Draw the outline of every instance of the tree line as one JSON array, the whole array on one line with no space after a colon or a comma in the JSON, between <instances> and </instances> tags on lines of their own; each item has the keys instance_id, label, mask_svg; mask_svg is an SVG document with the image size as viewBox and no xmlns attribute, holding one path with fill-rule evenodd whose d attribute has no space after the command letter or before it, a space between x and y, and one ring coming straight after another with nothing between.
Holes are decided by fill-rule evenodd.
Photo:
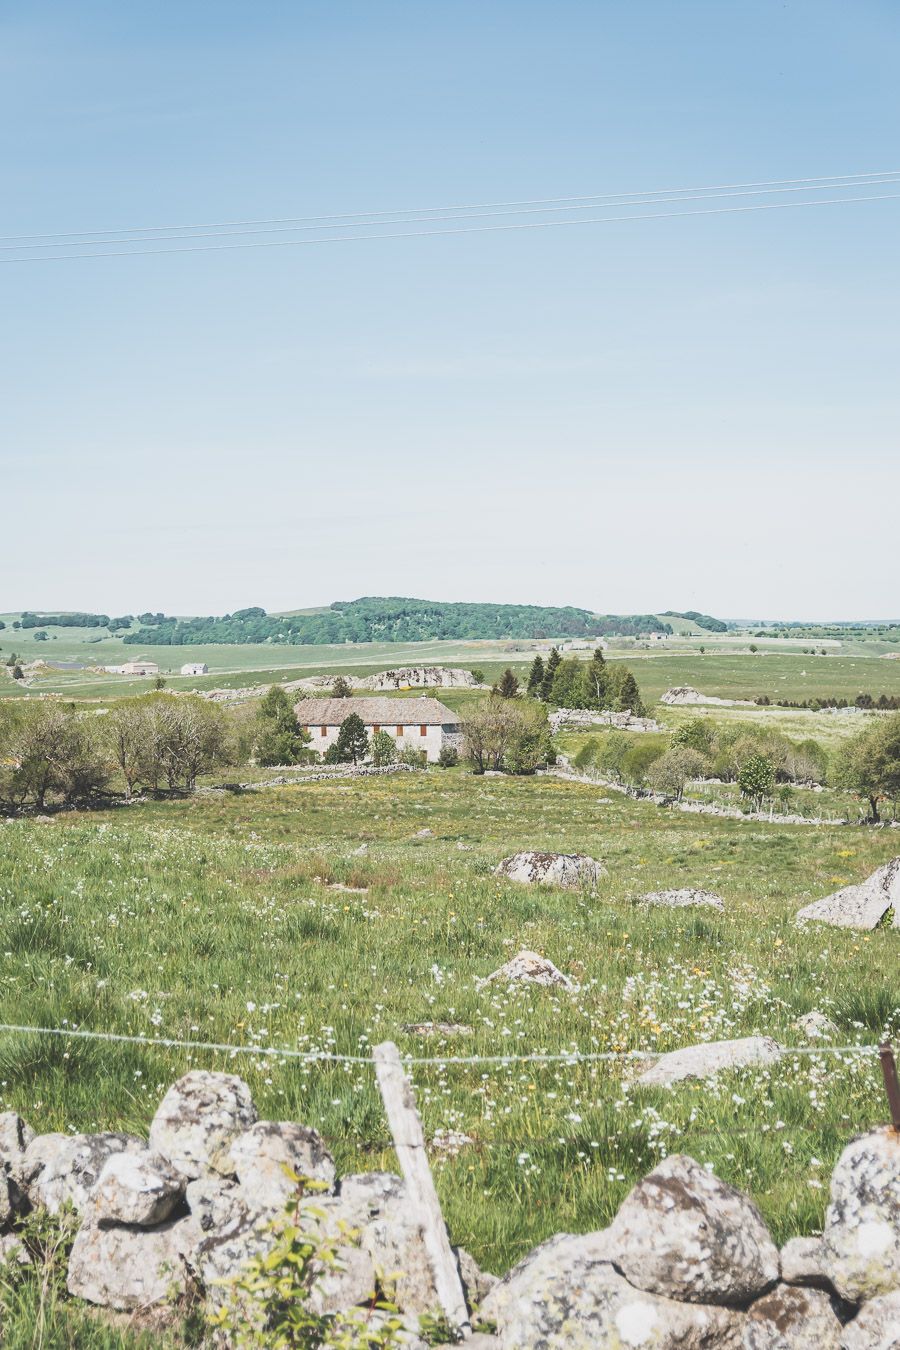
<instances>
[{"instance_id":1,"label":"tree line","mask_svg":"<svg viewBox=\"0 0 900 1350\"><path fill-rule=\"evenodd\" d=\"M588 662L577 657L563 658L558 649L553 648L546 661L539 655L534 658L527 677L526 691L531 696L561 708L615 711L628 711L638 716L644 716L646 712L635 677L629 668L621 662L607 663L601 649L596 649Z\"/></svg>"}]
</instances>

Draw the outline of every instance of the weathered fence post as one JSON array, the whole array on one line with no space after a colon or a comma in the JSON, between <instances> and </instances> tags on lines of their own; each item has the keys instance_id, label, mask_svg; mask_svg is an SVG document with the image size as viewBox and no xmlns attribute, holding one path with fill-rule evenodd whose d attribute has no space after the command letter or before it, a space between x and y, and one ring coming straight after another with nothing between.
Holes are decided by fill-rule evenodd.
<instances>
[{"instance_id":1,"label":"weathered fence post","mask_svg":"<svg viewBox=\"0 0 900 1350\"><path fill-rule=\"evenodd\" d=\"M892 1046L889 1041L884 1041L879 1048L879 1054L893 1130L900 1132L900 1087L895 1059Z\"/></svg>"},{"instance_id":2,"label":"weathered fence post","mask_svg":"<svg viewBox=\"0 0 900 1350\"><path fill-rule=\"evenodd\" d=\"M416 1106L412 1087L404 1072L398 1048L393 1042L385 1042L372 1049L377 1077L394 1143L410 1201L420 1222L441 1308L449 1323L466 1338L472 1333L458 1267L448 1237L427 1156L423 1128Z\"/></svg>"}]
</instances>

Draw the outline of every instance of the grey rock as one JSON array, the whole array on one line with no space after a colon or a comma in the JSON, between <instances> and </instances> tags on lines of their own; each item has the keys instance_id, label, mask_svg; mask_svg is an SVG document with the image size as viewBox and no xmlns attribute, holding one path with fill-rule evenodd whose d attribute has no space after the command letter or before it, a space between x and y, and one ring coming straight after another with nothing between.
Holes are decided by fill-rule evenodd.
<instances>
[{"instance_id":1,"label":"grey rock","mask_svg":"<svg viewBox=\"0 0 900 1350\"><path fill-rule=\"evenodd\" d=\"M889 910L893 910L892 926L900 928L900 858L895 858L879 868L862 883L848 886L799 910L795 919L801 924L812 921L862 930L871 930L877 927Z\"/></svg>"},{"instance_id":2,"label":"grey rock","mask_svg":"<svg viewBox=\"0 0 900 1350\"><path fill-rule=\"evenodd\" d=\"M781 1250L781 1278L786 1283L829 1289L831 1286L825 1268L824 1246L821 1237L798 1237L788 1241Z\"/></svg>"},{"instance_id":3,"label":"grey rock","mask_svg":"<svg viewBox=\"0 0 900 1350\"><path fill-rule=\"evenodd\" d=\"M719 896L706 890L691 888L681 888L677 889L648 893L639 898L639 905L671 908L700 907L712 908L718 911L724 911L724 902Z\"/></svg>"},{"instance_id":4,"label":"grey rock","mask_svg":"<svg viewBox=\"0 0 900 1350\"><path fill-rule=\"evenodd\" d=\"M864 1304L857 1317L844 1327L839 1350L900 1350L900 1291L895 1291Z\"/></svg>"},{"instance_id":5,"label":"grey rock","mask_svg":"<svg viewBox=\"0 0 900 1350\"><path fill-rule=\"evenodd\" d=\"M112 1222L144 1227L157 1225L168 1219L184 1194L185 1180L162 1155L146 1152L137 1154L123 1153L114 1154L105 1163L90 1197L91 1218L101 1224Z\"/></svg>"},{"instance_id":6,"label":"grey rock","mask_svg":"<svg viewBox=\"0 0 900 1350\"><path fill-rule=\"evenodd\" d=\"M18 1234L10 1232L0 1234L0 1265L7 1264L17 1264L23 1266L27 1266L33 1263L30 1255Z\"/></svg>"},{"instance_id":7,"label":"grey rock","mask_svg":"<svg viewBox=\"0 0 900 1350\"><path fill-rule=\"evenodd\" d=\"M189 1218L180 1218L150 1229L116 1225L106 1226L93 1222L83 1224L77 1235L70 1254L67 1287L71 1294L95 1304L122 1311L144 1307L167 1299L171 1293L183 1291L187 1283L186 1254L193 1246L197 1234Z\"/></svg>"},{"instance_id":8,"label":"grey rock","mask_svg":"<svg viewBox=\"0 0 900 1350\"><path fill-rule=\"evenodd\" d=\"M754 1036L734 1040L704 1043L689 1047L663 1055L647 1070L636 1079L638 1086L663 1086L688 1079L706 1078L728 1069L774 1063L782 1053L782 1049L777 1042L768 1037Z\"/></svg>"},{"instance_id":9,"label":"grey rock","mask_svg":"<svg viewBox=\"0 0 900 1350\"><path fill-rule=\"evenodd\" d=\"M360 1246L370 1257L375 1267L391 1278L390 1300L403 1312L437 1314L440 1310L440 1303L421 1225L405 1197L390 1204L383 1216L370 1220L360 1231Z\"/></svg>"},{"instance_id":10,"label":"grey rock","mask_svg":"<svg viewBox=\"0 0 900 1350\"><path fill-rule=\"evenodd\" d=\"M842 1153L832 1174L830 1197L823 1234L824 1268L839 1295L852 1302L865 1301L900 1289L900 1134L887 1127L868 1133L853 1141Z\"/></svg>"},{"instance_id":11,"label":"grey rock","mask_svg":"<svg viewBox=\"0 0 900 1350\"><path fill-rule=\"evenodd\" d=\"M629 1192L607 1233L616 1265L632 1285L647 1292L689 1302L739 1306L764 1293L779 1279L779 1255L760 1214L746 1195L723 1182L689 1156L674 1155L664 1160Z\"/></svg>"},{"instance_id":12,"label":"grey rock","mask_svg":"<svg viewBox=\"0 0 900 1350\"><path fill-rule=\"evenodd\" d=\"M243 1080L234 1075L197 1070L188 1073L169 1088L154 1117L150 1129L150 1146L169 1160L178 1170L191 1179L215 1173L227 1175L230 1167L229 1152L237 1137L256 1122L257 1114L249 1088Z\"/></svg>"},{"instance_id":13,"label":"grey rock","mask_svg":"<svg viewBox=\"0 0 900 1350\"><path fill-rule=\"evenodd\" d=\"M594 884L607 873L603 864L586 855L531 851L524 851L511 856L501 861L495 869L495 874L521 883L550 885L571 889Z\"/></svg>"},{"instance_id":14,"label":"grey rock","mask_svg":"<svg viewBox=\"0 0 900 1350\"><path fill-rule=\"evenodd\" d=\"M351 852L351 856L366 856L369 852L369 846L367 843L363 843Z\"/></svg>"},{"instance_id":15,"label":"grey rock","mask_svg":"<svg viewBox=\"0 0 900 1350\"><path fill-rule=\"evenodd\" d=\"M742 1350L840 1350L841 1323L835 1313L828 1295L820 1290L801 1288L782 1284L753 1304L748 1312L744 1328Z\"/></svg>"},{"instance_id":16,"label":"grey rock","mask_svg":"<svg viewBox=\"0 0 900 1350\"><path fill-rule=\"evenodd\" d=\"M486 977L476 982L479 988L493 982L501 982L508 983L519 982L535 984L546 987L558 986L571 990L576 988L574 982L560 971L549 959L531 951L524 950Z\"/></svg>"},{"instance_id":17,"label":"grey rock","mask_svg":"<svg viewBox=\"0 0 900 1350\"><path fill-rule=\"evenodd\" d=\"M105 1164L111 1156L121 1153L140 1154L146 1151L146 1143L127 1134L110 1133L65 1135L57 1133L36 1136L28 1145L22 1163L23 1186L33 1207L42 1207L55 1214L69 1201L79 1213L84 1211Z\"/></svg>"},{"instance_id":18,"label":"grey rock","mask_svg":"<svg viewBox=\"0 0 900 1350\"><path fill-rule=\"evenodd\" d=\"M221 1234L231 1231L246 1219L247 1211L237 1184L220 1177L209 1176L188 1182L185 1192L185 1198L190 1212L202 1233L208 1235L214 1232Z\"/></svg>"},{"instance_id":19,"label":"grey rock","mask_svg":"<svg viewBox=\"0 0 900 1350\"><path fill-rule=\"evenodd\" d=\"M467 1305L471 1309L480 1305L498 1282L498 1277L486 1271L482 1271L475 1260L467 1250L461 1247L453 1248L462 1283Z\"/></svg>"},{"instance_id":20,"label":"grey rock","mask_svg":"<svg viewBox=\"0 0 900 1350\"><path fill-rule=\"evenodd\" d=\"M251 1260L267 1255L278 1242L278 1233L269 1220L245 1216L240 1222L223 1233L215 1233L203 1238L196 1250L193 1266L204 1287L208 1307L215 1310L238 1298L241 1307L248 1311L251 1305L233 1289L233 1285Z\"/></svg>"},{"instance_id":21,"label":"grey rock","mask_svg":"<svg viewBox=\"0 0 900 1350\"><path fill-rule=\"evenodd\" d=\"M311 1311L318 1315L332 1314L373 1300L376 1286L376 1271L370 1255L356 1246L343 1245L336 1250L335 1255L339 1265L319 1269L312 1281L308 1305Z\"/></svg>"},{"instance_id":22,"label":"grey rock","mask_svg":"<svg viewBox=\"0 0 900 1350\"><path fill-rule=\"evenodd\" d=\"M16 1214L28 1207L24 1184L24 1161L26 1148L34 1137L34 1131L14 1112L0 1113L0 1228L9 1223Z\"/></svg>"},{"instance_id":23,"label":"grey rock","mask_svg":"<svg viewBox=\"0 0 900 1350\"><path fill-rule=\"evenodd\" d=\"M434 833L430 828L426 827L425 828L418 830L415 835L416 838L430 838L434 837Z\"/></svg>"},{"instance_id":24,"label":"grey rock","mask_svg":"<svg viewBox=\"0 0 900 1350\"><path fill-rule=\"evenodd\" d=\"M710 1350L740 1350L741 1313L719 1306L680 1303L635 1289L608 1260L609 1244L605 1232L583 1236L559 1235L532 1252L497 1285L482 1305L480 1318L497 1324L500 1350L601 1350Z\"/></svg>"},{"instance_id":25,"label":"grey rock","mask_svg":"<svg viewBox=\"0 0 900 1350\"><path fill-rule=\"evenodd\" d=\"M403 1024L401 1029L404 1033L418 1036L424 1038L462 1036L470 1036L474 1034L474 1029L470 1026L463 1024L440 1022L423 1022L421 1023Z\"/></svg>"},{"instance_id":26,"label":"grey rock","mask_svg":"<svg viewBox=\"0 0 900 1350\"><path fill-rule=\"evenodd\" d=\"M817 1010L813 1010L794 1019L793 1026L811 1041L820 1039L831 1040L839 1035L839 1030L835 1023L824 1014Z\"/></svg>"},{"instance_id":27,"label":"grey rock","mask_svg":"<svg viewBox=\"0 0 900 1350\"><path fill-rule=\"evenodd\" d=\"M329 1190L333 1187L335 1176L334 1162L317 1131L293 1122L274 1122L262 1121L255 1124L237 1138L231 1147L225 1170L237 1175L244 1203L251 1212L267 1212L274 1214L282 1211L299 1188L290 1174L325 1184Z\"/></svg>"}]
</instances>

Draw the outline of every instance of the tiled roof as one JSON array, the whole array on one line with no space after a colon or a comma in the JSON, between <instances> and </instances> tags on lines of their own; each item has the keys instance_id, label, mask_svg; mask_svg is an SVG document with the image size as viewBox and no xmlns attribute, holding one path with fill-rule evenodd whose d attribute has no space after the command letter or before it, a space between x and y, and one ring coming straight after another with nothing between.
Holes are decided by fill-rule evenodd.
<instances>
[{"instance_id":1,"label":"tiled roof","mask_svg":"<svg viewBox=\"0 0 900 1350\"><path fill-rule=\"evenodd\" d=\"M459 716L435 698L423 696L405 699L384 697L356 698L305 699L295 705L295 713L300 724L306 726L338 726L352 713L357 713L365 725L459 725Z\"/></svg>"}]
</instances>

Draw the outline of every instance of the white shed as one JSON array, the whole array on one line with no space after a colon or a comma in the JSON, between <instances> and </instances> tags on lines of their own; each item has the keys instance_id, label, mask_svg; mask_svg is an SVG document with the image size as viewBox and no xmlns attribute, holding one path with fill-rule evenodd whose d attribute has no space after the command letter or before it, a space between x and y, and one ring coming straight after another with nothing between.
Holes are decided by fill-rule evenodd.
<instances>
[{"instance_id":1,"label":"white shed","mask_svg":"<svg viewBox=\"0 0 900 1350\"><path fill-rule=\"evenodd\" d=\"M208 664L201 662L187 663L182 666L180 673L186 676L193 676L204 675L208 673Z\"/></svg>"}]
</instances>

